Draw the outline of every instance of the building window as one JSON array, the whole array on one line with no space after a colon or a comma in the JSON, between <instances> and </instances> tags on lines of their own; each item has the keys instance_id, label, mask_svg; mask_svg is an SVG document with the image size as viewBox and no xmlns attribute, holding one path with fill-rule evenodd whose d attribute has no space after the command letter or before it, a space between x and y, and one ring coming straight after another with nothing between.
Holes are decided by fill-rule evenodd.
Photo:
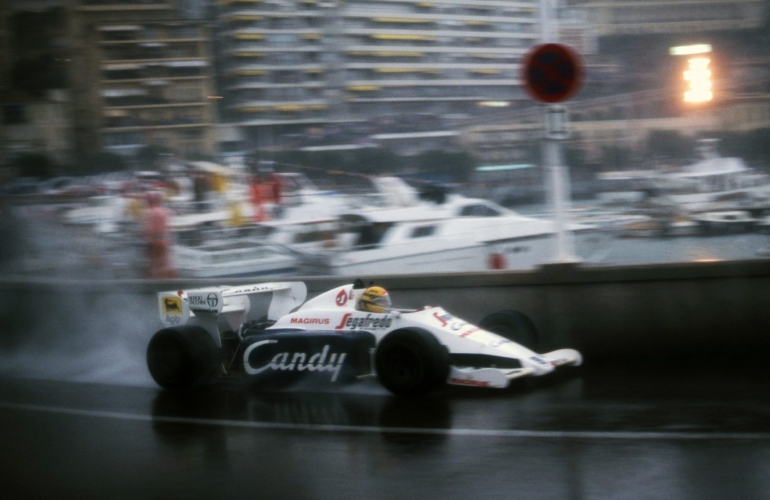
<instances>
[{"instance_id":1,"label":"building window","mask_svg":"<svg viewBox=\"0 0 770 500\"><path fill-rule=\"evenodd\" d=\"M27 123L27 119L24 106L18 104L2 105L2 121L4 125L18 125Z\"/></svg>"}]
</instances>

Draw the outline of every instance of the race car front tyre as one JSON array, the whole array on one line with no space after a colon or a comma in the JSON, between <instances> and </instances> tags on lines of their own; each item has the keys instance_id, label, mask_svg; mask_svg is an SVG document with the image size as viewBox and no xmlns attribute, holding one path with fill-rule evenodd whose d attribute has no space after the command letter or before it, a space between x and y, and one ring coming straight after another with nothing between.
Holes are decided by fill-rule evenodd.
<instances>
[{"instance_id":1,"label":"race car front tyre","mask_svg":"<svg viewBox=\"0 0 770 500\"><path fill-rule=\"evenodd\" d=\"M375 366L378 378L381 384L393 394L405 396L414 396L428 393L446 381L449 373L450 358L447 348L443 345L431 334L425 330L415 328L392 331L380 343L375 353Z\"/></svg>"},{"instance_id":2,"label":"race car front tyre","mask_svg":"<svg viewBox=\"0 0 770 500\"><path fill-rule=\"evenodd\" d=\"M168 328L158 331L151 339L147 349L147 364L151 375L158 385L166 389L175 390L183 390L203 386L210 382L215 373L217 364L217 349L214 341L207 331L200 327L186 325L177 327Z\"/></svg>"},{"instance_id":3,"label":"race car front tyre","mask_svg":"<svg viewBox=\"0 0 770 500\"><path fill-rule=\"evenodd\" d=\"M519 344L532 350L537 350L539 341L537 329L529 317L519 311L511 310L505 310L490 314L483 319L479 324L481 328L490 332L494 333Z\"/></svg>"}]
</instances>

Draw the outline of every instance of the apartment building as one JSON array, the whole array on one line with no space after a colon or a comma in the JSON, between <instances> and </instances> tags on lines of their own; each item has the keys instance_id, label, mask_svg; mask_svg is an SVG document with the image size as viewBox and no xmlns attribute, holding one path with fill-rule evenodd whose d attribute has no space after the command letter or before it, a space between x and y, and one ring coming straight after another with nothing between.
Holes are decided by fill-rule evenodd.
<instances>
[{"instance_id":1,"label":"apartment building","mask_svg":"<svg viewBox=\"0 0 770 500\"><path fill-rule=\"evenodd\" d=\"M752 0L684 0L677 2L654 0L562 0L561 5L570 11L576 11L593 26L594 32L601 37L602 51L597 56L619 70L606 75L619 91L607 96L594 96L587 88L578 99L567 104L570 112L571 145L581 149L589 161L597 160L605 147L618 147L630 152L637 152L644 148L647 135L651 130L674 130L687 135L707 134L722 130L744 131L768 126L767 70L768 59L764 52L755 50L760 44L756 29L766 22L768 2ZM463 145L488 162L503 162L522 157L529 143L542 135L542 113L503 113L491 119L477 121L464 128ZM683 102L685 61L671 56L668 49L679 41L686 42L713 43L715 72L715 100L701 105L688 105Z\"/></svg>"},{"instance_id":2,"label":"apartment building","mask_svg":"<svg viewBox=\"0 0 770 500\"><path fill-rule=\"evenodd\" d=\"M0 128L0 143L2 147L0 154L0 165L20 155L31 153L43 153L60 164L65 164L71 160L70 105L68 93L63 90L50 91L44 96L39 97L12 95L0 96L0 116L3 122Z\"/></svg>"},{"instance_id":3,"label":"apartment building","mask_svg":"<svg viewBox=\"0 0 770 500\"><path fill-rule=\"evenodd\" d=\"M0 1L0 90L6 89L10 83L10 76L12 60L11 51L11 31L10 22L11 10L6 1Z\"/></svg>"},{"instance_id":4,"label":"apartment building","mask_svg":"<svg viewBox=\"0 0 770 500\"><path fill-rule=\"evenodd\" d=\"M213 0L218 61L213 59L209 29L198 21L180 20L180 2L173 0L69 0L73 51L86 57L74 58L70 67L76 104L75 123L78 151L99 146L129 153L147 144L165 144L184 156L213 153L217 146L216 104L223 120L244 132L245 149L275 146L285 137L310 136L335 127L358 130L365 136L457 129L461 121L529 104L518 77L521 58L540 38L539 0ZM586 54L596 50L595 35L703 31L719 23L720 29L746 29L760 24L764 2L751 0L685 0L675 5L657 0L612 2L565 0L561 1L559 35ZM188 2L191 11L204 12L206 1ZM216 71L223 100L218 102L212 79Z\"/></svg>"},{"instance_id":5,"label":"apartment building","mask_svg":"<svg viewBox=\"0 0 770 500\"><path fill-rule=\"evenodd\" d=\"M181 19L175 2L168 0L69 0L68 31L72 50L71 83L75 106L74 123L76 151L86 158L100 149L129 155L148 145L163 146L185 158L214 154L216 147L216 116L213 59L210 30L201 22Z\"/></svg>"},{"instance_id":6,"label":"apartment building","mask_svg":"<svg viewBox=\"0 0 770 500\"><path fill-rule=\"evenodd\" d=\"M591 20L599 36L654 34L679 34L752 29L761 26L767 6L767 0L678 0L674 2L667 0L564 0L565 4L583 10Z\"/></svg>"},{"instance_id":7,"label":"apartment building","mask_svg":"<svg viewBox=\"0 0 770 500\"><path fill-rule=\"evenodd\" d=\"M332 1L310 0L219 0L218 7L223 78L228 121L249 129L269 127L279 133L299 132L315 125L392 116L407 122L426 115L443 117L476 115L494 107L509 106L525 98L519 78L519 61L540 36L537 0L440 0L426 1L404 0Z\"/></svg>"},{"instance_id":8,"label":"apartment building","mask_svg":"<svg viewBox=\"0 0 770 500\"><path fill-rule=\"evenodd\" d=\"M63 12L63 0L0 0L0 166L8 164L20 155L31 153L44 153L60 163L69 162L71 149L69 127L70 106L62 69L65 63L64 37L62 24Z\"/></svg>"}]
</instances>

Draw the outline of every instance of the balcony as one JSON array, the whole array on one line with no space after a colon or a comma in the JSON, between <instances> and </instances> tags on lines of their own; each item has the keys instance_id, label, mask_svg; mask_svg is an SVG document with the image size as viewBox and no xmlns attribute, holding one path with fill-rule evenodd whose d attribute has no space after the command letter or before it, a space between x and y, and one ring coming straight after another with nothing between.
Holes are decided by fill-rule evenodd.
<instances>
[{"instance_id":1,"label":"balcony","mask_svg":"<svg viewBox=\"0 0 770 500\"><path fill-rule=\"evenodd\" d=\"M200 89L201 98L197 99L185 96L179 89L171 88L164 91L137 87L123 88L103 89L100 94L104 100L106 113L111 113L116 109L153 109L179 107L191 107L208 105L202 95L204 89ZM185 89L186 93L190 95L190 89Z\"/></svg>"},{"instance_id":2,"label":"balcony","mask_svg":"<svg viewBox=\"0 0 770 500\"><path fill-rule=\"evenodd\" d=\"M310 111L323 111L328 109L328 104L322 100L314 100L310 101L280 102L272 101L254 101L233 106L233 109L245 113L264 113L269 112L290 113L294 113Z\"/></svg>"},{"instance_id":3,"label":"balcony","mask_svg":"<svg viewBox=\"0 0 770 500\"><path fill-rule=\"evenodd\" d=\"M219 6L241 5L258 4L263 3L263 0L218 0L217 2Z\"/></svg>"},{"instance_id":4,"label":"balcony","mask_svg":"<svg viewBox=\"0 0 770 500\"><path fill-rule=\"evenodd\" d=\"M83 12L104 12L127 11L167 10L170 11L175 8L174 2L170 0L128 0L124 1L118 0L81 0L77 6L77 10Z\"/></svg>"},{"instance_id":5,"label":"balcony","mask_svg":"<svg viewBox=\"0 0 770 500\"><path fill-rule=\"evenodd\" d=\"M209 66L208 61L201 59L188 59L186 60L151 60L126 62L114 61L103 61L101 68L106 80L135 79L147 79L193 77L204 77L203 69Z\"/></svg>"},{"instance_id":6,"label":"balcony","mask_svg":"<svg viewBox=\"0 0 770 500\"><path fill-rule=\"evenodd\" d=\"M478 87L490 87L513 88L521 85L521 80L517 78L500 78L492 79L470 78L455 77L447 79L432 79L428 78L420 79L413 78L409 79L402 78L396 79L366 79L352 80L347 83L348 88L362 86L378 86L384 88L403 88L410 87L414 88L427 87L453 87L475 89Z\"/></svg>"},{"instance_id":7,"label":"balcony","mask_svg":"<svg viewBox=\"0 0 770 500\"><path fill-rule=\"evenodd\" d=\"M394 41L408 41L429 42L437 41L437 36L426 35L411 33L375 33L366 35L373 40Z\"/></svg>"},{"instance_id":8,"label":"balcony","mask_svg":"<svg viewBox=\"0 0 770 500\"><path fill-rule=\"evenodd\" d=\"M201 111L184 112L180 109L174 110L138 110L110 109L105 112L103 130L110 132L127 132L145 129L176 128L180 129L205 127L210 125Z\"/></svg>"},{"instance_id":9,"label":"balcony","mask_svg":"<svg viewBox=\"0 0 770 500\"><path fill-rule=\"evenodd\" d=\"M285 84L286 83L275 83L266 81L262 81L252 78L240 78L232 82L226 89L230 91L242 91L266 89L272 89L293 88L317 90L325 88L326 84L324 82L316 80Z\"/></svg>"},{"instance_id":10,"label":"balcony","mask_svg":"<svg viewBox=\"0 0 770 500\"><path fill-rule=\"evenodd\" d=\"M102 59L108 61L166 61L179 59L196 60L202 60L200 56L200 48L195 44L187 43L170 47L164 42L142 42L127 46L123 45L117 46L103 47L103 55Z\"/></svg>"},{"instance_id":11,"label":"balcony","mask_svg":"<svg viewBox=\"0 0 770 500\"><path fill-rule=\"evenodd\" d=\"M104 24L96 27L100 38L98 44L103 45L116 45L132 43L153 42L164 42L168 43L185 42L198 42L207 40L199 26L187 24L165 23L140 24Z\"/></svg>"}]
</instances>

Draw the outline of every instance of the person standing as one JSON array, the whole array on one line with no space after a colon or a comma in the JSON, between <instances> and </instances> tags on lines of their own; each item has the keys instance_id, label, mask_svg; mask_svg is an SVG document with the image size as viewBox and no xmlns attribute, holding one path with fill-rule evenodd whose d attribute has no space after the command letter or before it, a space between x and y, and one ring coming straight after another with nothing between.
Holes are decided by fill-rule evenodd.
<instances>
[{"instance_id":1,"label":"person standing","mask_svg":"<svg viewBox=\"0 0 770 500\"><path fill-rule=\"evenodd\" d=\"M206 210L205 204L207 196L207 183L203 173L198 172L193 173L193 193L196 212L202 212Z\"/></svg>"},{"instance_id":2,"label":"person standing","mask_svg":"<svg viewBox=\"0 0 770 500\"><path fill-rule=\"evenodd\" d=\"M145 241L147 262L146 269L146 278L151 279L170 279L175 278L175 273L171 265L170 251L171 239L168 223L169 214L167 209L163 206L162 193L154 191L147 194L148 207L145 212L145 216L143 236Z\"/></svg>"}]
</instances>

